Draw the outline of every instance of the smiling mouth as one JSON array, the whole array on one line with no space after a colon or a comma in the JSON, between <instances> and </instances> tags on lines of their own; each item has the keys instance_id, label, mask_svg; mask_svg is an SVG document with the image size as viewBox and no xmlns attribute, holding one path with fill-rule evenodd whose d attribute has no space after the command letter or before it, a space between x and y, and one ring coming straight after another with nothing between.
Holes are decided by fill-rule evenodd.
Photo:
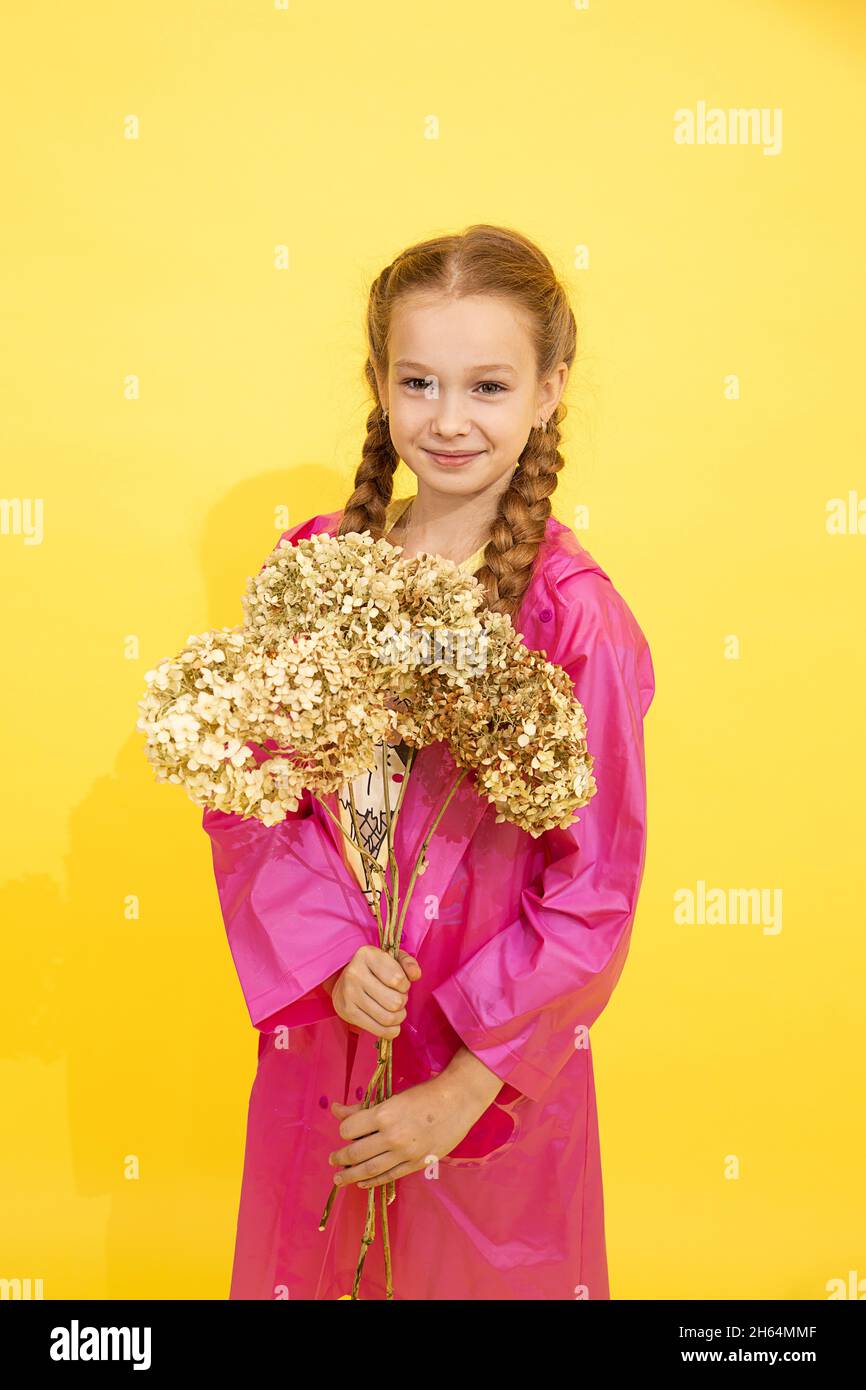
<instances>
[{"instance_id":1,"label":"smiling mouth","mask_svg":"<svg viewBox=\"0 0 866 1390\"><path fill-rule=\"evenodd\" d=\"M426 449L425 451L436 458L458 461L478 456L483 451L466 451L454 452Z\"/></svg>"}]
</instances>

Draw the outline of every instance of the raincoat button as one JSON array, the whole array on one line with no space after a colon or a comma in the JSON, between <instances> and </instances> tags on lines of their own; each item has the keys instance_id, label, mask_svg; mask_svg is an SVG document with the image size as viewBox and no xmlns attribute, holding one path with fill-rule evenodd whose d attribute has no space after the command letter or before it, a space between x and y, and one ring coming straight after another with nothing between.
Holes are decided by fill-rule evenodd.
<instances>
[{"instance_id":1,"label":"raincoat button","mask_svg":"<svg viewBox=\"0 0 866 1390\"><path fill-rule=\"evenodd\" d=\"M553 615L552 610L548 608L543 608L539 614L539 621L546 622L550 621Z\"/></svg>"},{"instance_id":2,"label":"raincoat button","mask_svg":"<svg viewBox=\"0 0 866 1390\"><path fill-rule=\"evenodd\" d=\"M319 1097L319 1104L321 1108L327 1108L328 1104L327 1096L323 1095Z\"/></svg>"}]
</instances>

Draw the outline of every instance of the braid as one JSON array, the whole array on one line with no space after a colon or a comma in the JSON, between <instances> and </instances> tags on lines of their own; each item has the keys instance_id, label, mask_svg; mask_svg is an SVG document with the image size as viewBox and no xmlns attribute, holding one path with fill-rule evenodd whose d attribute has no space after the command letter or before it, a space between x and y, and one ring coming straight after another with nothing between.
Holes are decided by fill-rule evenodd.
<instances>
[{"instance_id":1,"label":"braid","mask_svg":"<svg viewBox=\"0 0 866 1390\"><path fill-rule=\"evenodd\" d=\"M384 532L386 509L392 497L394 475L398 462L398 456L392 442L386 417L378 401L367 417L367 432L362 448L362 461L356 473L354 490L346 505L338 533L369 531L374 539L380 539ZM376 397L375 374L368 358L365 372Z\"/></svg>"},{"instance_id":2,"label":"braid","mask_svg":"<svg viewBox=\"0 0 866 1390\"><path fill-rule=\"evenodd\" d=\"M491 536L484 553L484 564L475 577L485 587L488 605L492 611L514 616L518 612L531 578L538 549L545 537L547 519L551 516L550 497L557 485L556 475L566 462L558 448L560 440L559 420L565 412L561 404L544 429L534 429L522 454L509 486L500 499L498 511L491 528Z\"/></svg>"}]
</instances>

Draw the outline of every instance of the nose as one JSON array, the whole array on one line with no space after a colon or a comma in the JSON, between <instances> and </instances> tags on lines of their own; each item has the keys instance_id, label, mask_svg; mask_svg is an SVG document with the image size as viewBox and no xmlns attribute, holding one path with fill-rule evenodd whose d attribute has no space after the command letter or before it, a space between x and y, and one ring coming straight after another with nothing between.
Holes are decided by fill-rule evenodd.
<instances>
[{"instance_id":1,"label":"nose","mask_svg":"<svg viewBox=\"0 0 866 1390\"><path fill-rule=\"evenodd\" d=\"M431 399L432 411L431 421L434 434L446 441L469 434L472 428L472 421L468 419L458 394L454 394L440 390L439 394Z\"/></svg>"}]
</instances>

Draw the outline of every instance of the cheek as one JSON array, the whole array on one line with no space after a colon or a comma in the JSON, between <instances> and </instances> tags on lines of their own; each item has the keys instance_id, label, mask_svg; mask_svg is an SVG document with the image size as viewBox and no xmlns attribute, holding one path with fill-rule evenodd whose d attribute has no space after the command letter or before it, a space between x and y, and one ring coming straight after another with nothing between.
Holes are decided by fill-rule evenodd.
<instances>
[{"instance_id":1,"label":"cheek","mask_svg":"<svg viewBox=\"0 0 866 1390\"><path fill-rule=\"evenodd\" d=\"M428 400L421 395L412 397L400 396L397 400L391 418L398 429L402 429L411 436L415 434L420 430L427 428L431 416L431 412L435 407L435 401Z\"/></svg>"},{"instance_id":2,"label":"cheek","mask_svg":"<svg viewBox=\"0 0 866 1390\"><path fill-rule=\"evenodd\" d=\"M499 448L520 453L526 443L532 424L532 418L524 401L511 400L503 403L496 411L491 411L486 423L482 418L481 423L493 443Z\"/></svg>"},{"instance_id":3,"label":"cheek","mask_svg":"<svg viewBox=\"0 0 866 1390\"><path fill-rule=\"evenodd\" d=\"M538 410L533 400L521 397L519 404L515 404L515 408L511 417L511 427L513 432L521 436L525 442L538 416Z\"/></svg>"}]
</instances>

